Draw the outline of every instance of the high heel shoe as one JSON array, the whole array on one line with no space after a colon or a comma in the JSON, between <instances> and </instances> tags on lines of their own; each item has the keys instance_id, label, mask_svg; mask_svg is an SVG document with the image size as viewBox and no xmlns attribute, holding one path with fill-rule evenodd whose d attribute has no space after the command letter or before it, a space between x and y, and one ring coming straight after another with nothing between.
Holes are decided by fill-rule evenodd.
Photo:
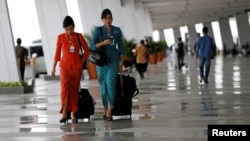
<instances>
[{"instance_id":1,"label":"high heel shoe","mask_svg":"<svg viewBox=\"0 0 250 141\"><path fill-rule=\"evenodd\" d=\"M66 117L67 118L63 118L58 121L61 123L67 124L68 122L68 118Z\"/></svg>"}]
</instances>

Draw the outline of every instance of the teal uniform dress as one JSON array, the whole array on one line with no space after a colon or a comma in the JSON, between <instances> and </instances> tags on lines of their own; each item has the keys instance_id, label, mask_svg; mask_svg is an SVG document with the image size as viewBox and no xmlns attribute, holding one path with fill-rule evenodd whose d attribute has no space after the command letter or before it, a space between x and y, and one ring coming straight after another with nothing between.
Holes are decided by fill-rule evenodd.
<instances>
[{"instance_id":1,"label":"teal uniform dress","mask_svg":"<svg viewBox=\"0 0 250 141\"><path fill-rule=\"evenodd\" d=\"M114 105L114 103L116 92L116 83L117 73L119 72L119 68L120 56L124 54L124 49L122 37L122 33L119 27L111 26L110 32L108 33L105 26L103 24L103 26L95 28L93 34L91 42L91 48L92 50L96 50L100 49L105 52L106 55L108 59L108 64L101 67L97 66L98 79L100 87L100 91L102 99L103 104L104 106L108 106L112 109ZM113 38L113 42L109 45L100 48L96 48L96 44L99 43L104 40L109 38L111 35Z\"/></svg>"}]
</instances>

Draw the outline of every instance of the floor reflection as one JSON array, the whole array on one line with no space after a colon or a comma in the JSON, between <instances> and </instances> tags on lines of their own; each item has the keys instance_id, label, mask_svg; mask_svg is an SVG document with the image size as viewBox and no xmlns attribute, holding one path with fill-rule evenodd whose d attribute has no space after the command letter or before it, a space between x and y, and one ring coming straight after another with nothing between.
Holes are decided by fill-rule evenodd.
<instances>
[{"instance_id":1,"label":"floor reflection","mask_svg":"<svg viewBox=\"0 0 250 141\"><path fill-rule=\"evenodd\" d=\"M24 100L24 104L35 104L48 103L48 98L44 98L34 97L25 97Z\"/></svg>"},{"instance_id":2,"label":"floor reflection","mask_svg":"<svg viewBox=\"0 0 250 141\"><path fill-rule=\"evenodd\" d=\"M43 133L47 132L47 128L45 127L36 127L32 128L21 128L20 127L19 132L23 132L36 133Z\"/></svg>"},{"instance_id":3,"label":"floor reflection","mask_svg":"<svg viewBox=\"0 0 250 141\"><path fill-rule=\"evenodd\" d=\"M46 115L37 115L33 116L24 116L20 117L20 124L47 124L48 122L48 116Z\"/></svg>"},{"instance_id":4,"label":"floor reflection","mask_svg":"<svg viewBox=\"0 0 250 141\"><path fill-rule=\"evenodd\" d=\"M209 86L207 85L202 85L204 86L200 86L201 96L200 94L201 98L201 111L200 116L203 117L214 117L218 116L217 109L214 105L213 98L209 91Z\"/></svg>"},{"instance_id":5,"label":"floor reflection","mask_svg":"<svg viewBox=\"0 0 250 141\"><path fill-rule=\"evenodd\" d=\"M34 105L36 106L29 105L25 105L20 107L21 109L32 110L37 110L46 111L47 110L47 106L43 105Z\"/></svg>"},{"instance_id":6,"label":"floor reflection","mask_svg":"<svg viewBox=\"0 0 250 141\"><path fill-rule=\"evenodd\" d=\"M180 91L187 90L187 84L186 77L187 77L184 73L180 72L179 74L178 72L178 87Z\"/></svg>"},{"instance_id":7,"label":"floor reflection","mask_svg":"<svg viewBox=\"0 0 250 141\"><path fill-rule=\"evenodd\" d=\"M120 121L119 124L115 124L114 122L107 122L101 127L96 126L94 122L81 124L70 124L62 126L60 128L64 134L62 137L63 141L75 141L89 137L134 137L134 132L114 132L115 130L122 129L133 128L133 123L130 119L130 121Z\"/></svg>"}]
</instances>

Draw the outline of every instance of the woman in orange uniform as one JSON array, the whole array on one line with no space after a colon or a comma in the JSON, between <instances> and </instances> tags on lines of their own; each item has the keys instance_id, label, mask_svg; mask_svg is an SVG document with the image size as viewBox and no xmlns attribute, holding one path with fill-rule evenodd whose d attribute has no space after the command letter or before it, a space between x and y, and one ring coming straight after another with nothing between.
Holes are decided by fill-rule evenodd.
<instances>
[{"instance_id":1,"label":"woman in orange uniform","mask_svg":"<svg viewBox=\"0 0 250 141\"><path fill-rule=\"evenodd\" d=\"M78 111L77 102L78 104L79 93L79 89L82 72L83 62L88 58L89 52L87 44L82 35L82 34L74 32L74 29L75 25L73 20L70 16L66 16L63 22L63 27L65 31L65 33L59 34L57 38L56 51L55 50L54 62L52 70L52 76L55 76L57 62L60 61L60 70L61 92L61 108L60 112L62 115L62 117L59 122L62 123L66 123L69 117L67 117L67 112L71 112L71 118L73 123L77 123L77 119L74 113ZM82 57L80 56L79 52L83 53Z\"/></svg>"}]
</instances>

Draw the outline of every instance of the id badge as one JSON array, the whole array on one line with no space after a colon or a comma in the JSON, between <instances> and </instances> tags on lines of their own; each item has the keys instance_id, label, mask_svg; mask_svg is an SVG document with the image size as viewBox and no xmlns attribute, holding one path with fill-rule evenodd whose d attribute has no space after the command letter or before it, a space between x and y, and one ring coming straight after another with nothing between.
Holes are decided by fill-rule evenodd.
<instances>
[{"instance_id":1,"label":"id badge","mask_svg":"<svg viewBox=\"0 0 250 141\"><path fill-rule=\"evenodd\" d=\"M73 53L74 53L74 48L75 50L74 46L71 46L70 48L70 52Z\"/></svg>"}]
</instances>

